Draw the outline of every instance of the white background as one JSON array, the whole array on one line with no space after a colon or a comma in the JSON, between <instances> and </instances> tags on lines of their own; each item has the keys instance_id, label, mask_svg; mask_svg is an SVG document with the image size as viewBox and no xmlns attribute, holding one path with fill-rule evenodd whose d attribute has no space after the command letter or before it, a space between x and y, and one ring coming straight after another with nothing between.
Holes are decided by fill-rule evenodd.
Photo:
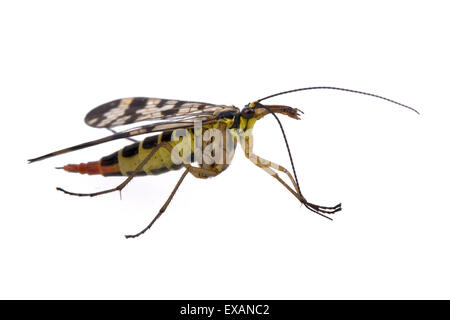
<instances>
[{"instance_id":1,"label":"white background","mask_svg":"<svg viewBox=\"0 0 450 320\"><path fill-rule=\"evenodd\" d=\"M450 276L449 239L450 211L448 206L449 174L448 138L449 106L449 19L445 1L378 1L374 4L360 1L270 1L160 1L79 1L71 3L56 1L11 1L0 4L0 71L2 162L0 233L0 298L264 298L273 299L327 298L449 298ZM54 166L97 160L127 144L126 140L107 144L28 165L25 160L64 147L108 135L107 131L85 126L83 117L92 107L120 97L141 96L194 100L242 106L258 98L287 89L319 85L331 85L378 93L420 109L420 115L381 100L340 92L314 91L287 95L270 101L301 108L305 113L301 122L282 117L289 140L303 193L313 204L332 205L342 201L343 209L331 223L307 210L275 180L247 160L239 149L231 167L215 179L201 180L188 176L163 217L143 237L126 241L122 235L139 231L152 219L169 194L182 172L136 179L124 191L122 201L117 193L95 198L70 197L54 190L57 185L78 192L97 191L117 185L123 179L80 175L54 170ZM288 167L289 162L280 131L274 119L268 116L255 127L255 152Z\"/></svg>"}]
</instances>

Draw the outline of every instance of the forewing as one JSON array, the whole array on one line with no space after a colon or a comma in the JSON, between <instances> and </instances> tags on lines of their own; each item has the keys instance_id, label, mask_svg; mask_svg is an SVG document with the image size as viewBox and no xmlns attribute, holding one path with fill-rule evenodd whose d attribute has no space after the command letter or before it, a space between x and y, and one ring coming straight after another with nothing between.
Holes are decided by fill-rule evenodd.
<instances>
[{"instance_id":1,"label":"forewing","mask_svg":"<svg viewBox=\"0 0 450 320\"><path fill-rule=\"evenodd\" d=\"M212 123L218 120L218 115L222 112L229 112L238 113L239 109L233 106L217 105L199 102L184 101L150 98L124 98L104 104L90 111L85 117L85 121L88 125L99 128L108 128L148 120L157 120L156 122L125 130L103 138L87 142L63 149L29 160L29 162L34 162L58 155L115 140L154 132L169 131L180 128L190 128L194 126L195 121L201 121L203 126L203 124Z\"/></svg>"},{"instance_id":2,"label":"forewing","mask_svg":"<svg viewBox=\"0 0 450 320\"><path fill-rule=\"evenodd\" d=\"M212 119L215 112L226 109L226 106L212 104L200 102L185 101L142 97L135 97L133 98L125 98L112 101L99 106L90 111L85 118L85 122L90 126L100 128L109 128L133 123L141 121L152 120L174 120L191 119L195 117L200 116Z\"/></svg>"},{"instance_id":3,"label":"forewing","mask_svg":"<svg viewBox=\"0 0 450 320\"><path fill-rule=\"evenodd\" d=\"M73 151L82 149L107 142L119 139L128 138L139 135L157 132L170 131L182 128L190 128L194 127L196 121L201 121L201 125L212 123L218 120L217 116L220 111L231 112L239 112L239 109L232 106L220 106L208 105L203 109L190 109L193 111L170 117L170 120L165 121L161 120L156 122L125 130L106 137L79 144L71 147L62 149L33 159L28 160L30 163ZM122 123L117 123L117 119L125 119L120 117L113 119L114 124L107 126L109 125L98 123L102 126L96 125L94 127L109 127L124 124L131 123L126 121ZM156 118L151 117L144 119L137 120L137 121L165 119L160 117ZM89 118L90 113L85 117Z\"/></svg>"},{"instance_id":4,"label":"forewing","mask_svg":"<svg viewBox=\"0 0 450 320\"><path fill-rule=\"evenodd\" d=\"M44 155L39 157L27 160L31 163L66 153L82 149L104 143L119 139L128 138L135 136L154 132L167 131L173 130L181 128L190 128L194 126L194 121L160 121L162 122L142 126L122 131L106 137L94 140L76 145L53 152Z\"/></svg>"}]
</instances>

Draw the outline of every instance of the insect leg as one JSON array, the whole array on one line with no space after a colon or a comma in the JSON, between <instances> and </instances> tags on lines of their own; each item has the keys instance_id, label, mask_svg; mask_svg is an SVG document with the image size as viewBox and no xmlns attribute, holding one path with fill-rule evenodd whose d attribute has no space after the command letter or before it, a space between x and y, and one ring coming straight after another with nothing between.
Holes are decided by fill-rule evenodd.
<instances>
[{"instance_id":1,"label":"insect leg","mask_svg":"<svg viewBox=\"0 0 450 320\"><path fill-rule=\"evenodd\" d=\"M148 226L138 233L133 235L126 235L125 238L135 238L141 235L151 228L158 218L164 213L182 182L189 172L197 178L203 178L212 177L218 175L221 171L212 170L208 169L195 167L189 164L183 164L186 168L186 169L177 183L171 194L163 206L159 211L159 212L150 223ZM170 152L172 152L173 148L171 145L166 142L164 142L159 145L159 147L164 148Z\"/></svg>"},{"instance_id":2,"label":"insect leg","mask_svg":"<svg viewBox=\"0 0 450 320\"><path fill-rule=\"evenodd\" d=\"M115 134L119 133L118 132L108 127L106 127L106 129ZM135 142L139 142L138 140L131 138L126 138L126 139L135 143Z\"/></svg>"},{"instance_id":3,"label":"insect leg","mask_svg":"<svg viewBox=\"0 0 450 320\"><path fill-rule=\"evenodd\" d=\"M183 173L169 197L165 203L161 208L158 213L153 219L147 227L146 227L141 231L140 232L133 235L126 235L125 238L134 238L138 237L150 229L157 219L163 214L170 203L176 192L184 179L189 171L188 167Z\"/></svg>"},{"instance_id":4,"label":"insect leg","mask_svg":"<svg viewBox=\"0 0 450 320\"><path fill-rule=\"evenodd\" d=\"M251 152L248 148L245 153L246 157L259 167L263 169L272 176L276 179L284 186L302 203L309 209L314 212L319 213L332 214L337 212L341 210L341 203L333 207L320 206L309 202L305 199L295 181L289 171L283 167L277 164L264 159ZM287 174L290 179L296 190L295 192L291 187L287 185L285 181L281 179L277 173L270 168L278 170Z\"/></svg>"}]
</instances>

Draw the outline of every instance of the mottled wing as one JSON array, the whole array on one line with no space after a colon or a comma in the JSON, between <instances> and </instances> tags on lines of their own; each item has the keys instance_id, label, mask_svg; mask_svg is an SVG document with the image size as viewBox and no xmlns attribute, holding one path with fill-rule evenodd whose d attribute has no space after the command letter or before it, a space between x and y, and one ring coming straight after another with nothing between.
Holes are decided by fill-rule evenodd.
<instances>
[{"instance_id":1,"label":"mottled wing","mask_svg":"<svg viewBox=\"0 0 450 320\"><path fill-rule=\"evenodd\" d=\"M162 121L157 123L145 125L138 127L122 131L106 137L94 140L76 145L53 152L44 155L39 157L27 160L31 163L32 162L38 161L62 154L82 149L104 143L119 139L128 138L135 136L140 135L157 132L165 131L169 131L177 129L186 128L191 128L195 125L193 121ZM209 123L207 121L202 123ZM213 122L214 120L208 120Z\"/></svg>"},{"instance_id":2,"label":"mottled wing","mask_svg":"<svg viewBox=\"0 0 450 320\"><path fill-rule=\"evenodd\" d=\"M90 126L100 128L108 128L142 121L153 120L177 120L192 119L196 117L201 117L205 120L212 119L217 111L225 110L228 107L221 105L216 105L207 103L153 98L138 97L132 98L125 98L112 101L99 106L90 111L85 118L85 122Z\"/></svg>"},{"instance_id":3,"label":"mottled wing","mask_svg":"<svg viewBox=\"0 0 450 320\"><path fill-rule=\"evenodd\" d=\"M36 158L30 159L29 162L33 162L41 160L65 153L74 151L111 141L156 132L169 131L181 128L192 128L195 121L202 121L202 124L212 123L217 121L219 113L223 112L237 114L240 110L233 106L217 105L195 102L148 98L127 98L109 102L94 109L88 113L85 119L86 123L91 126L101 128L109 128L121 125L129 124L146 120L157 120L156 122L125 130L106 137L79 144L71 147L62 149Z\"/></svg>"}]
</instances>

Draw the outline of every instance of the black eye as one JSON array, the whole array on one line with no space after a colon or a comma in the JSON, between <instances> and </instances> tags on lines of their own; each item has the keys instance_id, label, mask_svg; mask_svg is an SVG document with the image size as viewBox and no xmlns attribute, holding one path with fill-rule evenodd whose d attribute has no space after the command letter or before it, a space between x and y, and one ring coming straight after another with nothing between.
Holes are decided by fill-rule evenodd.
<instances>
[{"instance_id":1,"label":"black eye","mask_svg":"<svg viewBox=\"0 0 450 320\"><path fill-rule=\"evenodd\" d=\"M243 109L241 113L242 116L247 119L252 118L254 115L254 109L246 107L246 108Z\"/></svg>"}]
</instances>

